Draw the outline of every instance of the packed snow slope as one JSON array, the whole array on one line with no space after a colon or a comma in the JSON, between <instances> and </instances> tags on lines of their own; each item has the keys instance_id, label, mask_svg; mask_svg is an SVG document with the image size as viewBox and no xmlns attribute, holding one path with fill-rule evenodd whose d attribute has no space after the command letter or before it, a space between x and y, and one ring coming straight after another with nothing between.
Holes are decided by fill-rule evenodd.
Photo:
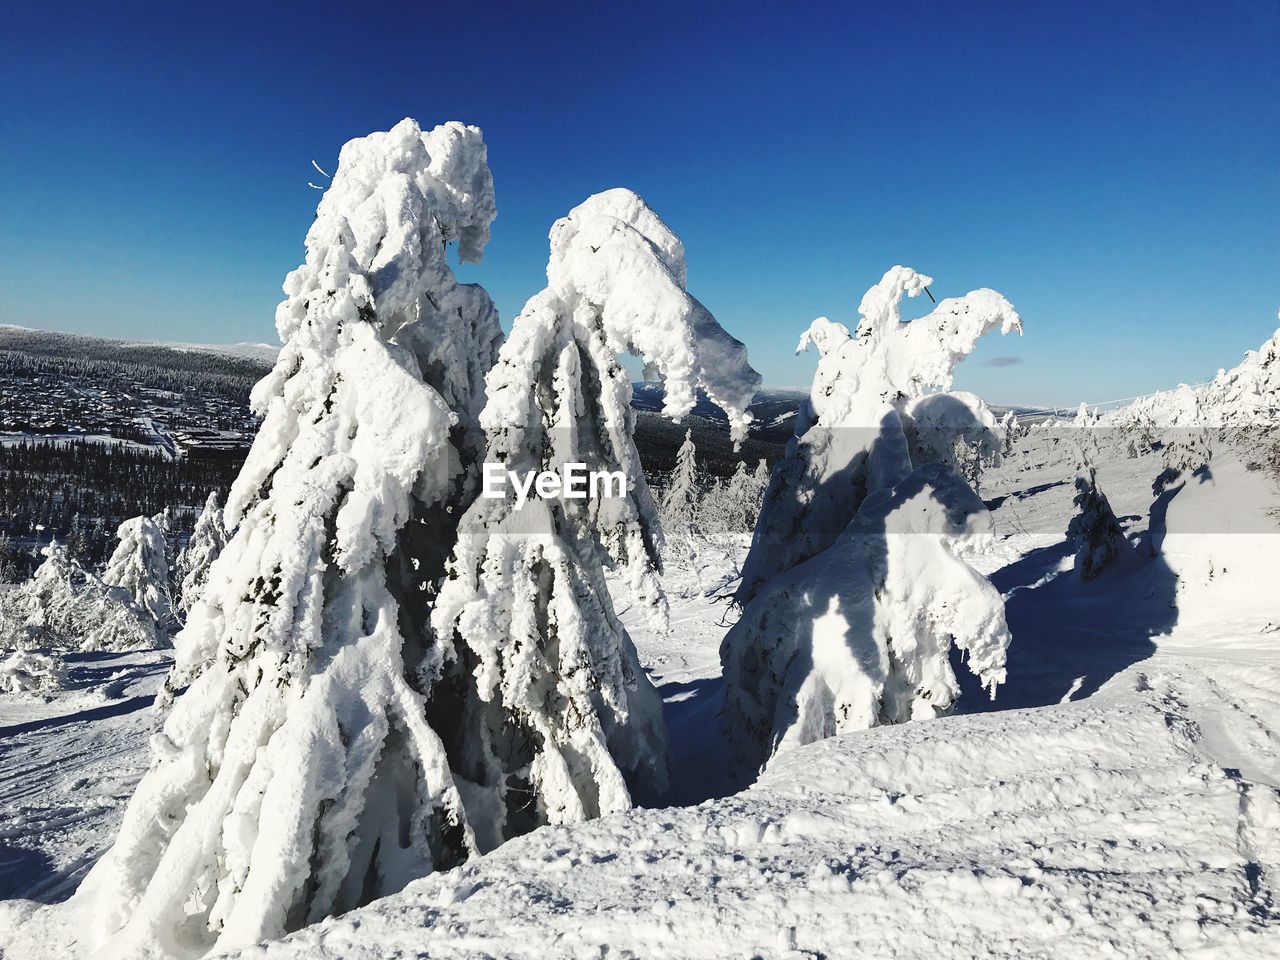
<instances>
[{"instance_id":1,"label":"packed snow slope","mask_svg":"<svg viewBox=\"0 0 1280 960\"><path fill-rule=\"evenodd\" d=\"M694 806L639 809L574 826L544 828L356 911L234 955L259 958L558 957L606 956L661 957L1274 957L1280 950L1280 651L1265 583L1274 565L1219 563L1204 578L1197 572L1207 556L1267 549L1276 537L1260 528L1227 534L1184 524L1208 505L1273 494L1273 482L1218 455L1210 478L1194 481L1169 502L1164 537L1182 538L1168 565L1141 563L1080 582L1063 531L1073 508L1074 443L1034 433L1004 465L984 476L980 493L993 509L997 539L972 560L1005 596L1011 632L1007 680L993 703L972 682L954 716L844 735L792 750L749 789L717 779L725 760L715 721L720 693L717 651L725 608L703 591L732 589L733 550L702 550L694 585L671 583L673 635L647 633L636 610L619 609L663 698L675 752L669 801L706 801ZM30 898L0 904L0 954L7 959L91 956L79 942L83 906L70 890L118 827L121 799L143 770L149 713L132 693L116 706L91 706L64 690L50 700L22 694L3 701L0 791L5 866L1 896ZM1141 546L1159 453L1135 458L1104 450L1096 460L1099 482L1128 532Z\"/></svg>"}]
</instances>

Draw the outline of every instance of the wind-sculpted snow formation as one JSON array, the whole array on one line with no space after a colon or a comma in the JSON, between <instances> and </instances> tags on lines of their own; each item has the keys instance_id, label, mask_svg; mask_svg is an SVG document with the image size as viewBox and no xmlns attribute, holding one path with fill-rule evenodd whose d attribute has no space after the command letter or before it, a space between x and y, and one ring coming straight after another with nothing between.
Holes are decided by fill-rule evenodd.
<instances>
[{"instance_id":1,"label":"wind-sculpted snow formation","mask_svg":"<svg viewBox=\"0 0 1280 960\"><path fill-rule=\"evenodd\" d=\"M894 267L863 297L857 331L820 317L801 338L801 348L814 343L821 353L811 395L797 422L796 435L771 480L737 597L744 612L721 646L726 688L725 724L741 762L758 767L782 750L844 731L947 713L960 691L948 657L953 644L965 653L969 667L989 690L1002 681L1009 635L999 593L955 554L955 541L991 533L989 514L972 489L946 464L914 462L903 422L904 412L930 391L949 388L954 367L989 329L1021 330L1021 319L1004 297L988 289L944 301L927 317L907 323L900 320L900 297L920 293L932 280L906 267ZM969 408L957 399L950 412Z\"/></svg>"},{"instance_id":2,"label":"wind-sculpted snow formation","mask_svg":"<svg viewBox=\"0 0 1280 960\"><path fill-rule=\"evenodd\" d=\"M628 481L624 495L586 499L478 499L464 519L458 545L432 619L438 635L453 638L455 654L478 679L480 701L461 729L468 739L468 804L487 810L488 834L476 837L483 849L539 823L564 823L627 809L632 804L628 780L659 792L665 786L667 745L659 698L639 664L633 643L617 617L605 580L605 564L618 568L634 602L665 630L666 604L658 578L662 532L634 443L630 384L614 353L631 352L664 377L667 415L686 415L699 387L723 406L740 435L750 417L744 412L760 380L738 344L686 290L682 243L637 195L617 188L590 198L552 227L547 289L529 299L487 380L487 401L481 418L488 440L486 459L515 472L558 471L567 463L584 463L588 471L620 471Z\"/></svg>"},{"instance_id":3,"label":"wind-sculpted snow formation","mask_svg":"<svg viewBox=\"0 0 1280 960\"><path fill-rule=\"evenodd\" d=\"M210 568L206 587L178 638L168 691L179 693L154 744L153 763L129 805L117 842L85 881L80 895L96 898L102 956L192 955L272 937L401 887L408 878L457 863L476 848L441 737L427 723L425 690L414 686L418 661L433 654L423 612L408 609L434 588L429 578L453 539L441 518L464 507L474 479L476 396L500 338L495 309L482 290L457 284L446 259L446 243L455 242L462 260L479 260L496 209L481 131L453 122L426 132L407 119L388 131L348 142L306 238L306 262L287 276L276 320L283 346L274 369L252 392L263 425L227 501L226 518L235 533Z\"/></svg>"}]
</instances>

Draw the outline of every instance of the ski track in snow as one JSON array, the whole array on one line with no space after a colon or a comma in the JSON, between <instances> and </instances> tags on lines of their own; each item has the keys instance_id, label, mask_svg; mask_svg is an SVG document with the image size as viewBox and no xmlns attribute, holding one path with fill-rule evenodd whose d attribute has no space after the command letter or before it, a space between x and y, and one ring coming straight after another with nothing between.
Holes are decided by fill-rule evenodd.
<instances>
[{"instance_id":1,"label":"ski track in snow","mask_svg":"<svg viewBox=\"0 0 1280 960\"><path fill-rule=\"evenodd\" d=\"M750 790L695 806L641 809L568 828L545 828L369 906L238 954L245 958L612 957L1269 957L1280 954L1280 642L1254 617L1208 629L1155 621L1159 599L1056 590L1072 559L1061 533L1071 512L1073 464L1051 452L1015 458L985 478L981 495L994 505L1000 539L974 562L1005 593L1013 636L1009 681L992 704L967 687L957 716L836 737L784 754ZM153 652L73 663L73 687L47 699L0 697L0 897L29 897L0 904L0 957L78 957L83 904L64 900L113 834L129 793L148 762L147 740L154 722L147 704L167 661ZM674 745L673 798L688 802L729 787L716 766L720 623L727 609L707 597L724 573L670 571L673 635L664 641L620 610L664 699ZM1159 457L1102 461L1099 478L1121 521L1145 514Z\"/></svg>"}]
</instances>

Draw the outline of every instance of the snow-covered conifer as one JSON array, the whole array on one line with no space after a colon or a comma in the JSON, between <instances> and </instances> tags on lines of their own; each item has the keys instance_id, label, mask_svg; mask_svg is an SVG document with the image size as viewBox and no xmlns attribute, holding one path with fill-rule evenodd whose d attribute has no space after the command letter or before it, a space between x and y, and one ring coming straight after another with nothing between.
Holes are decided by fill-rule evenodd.
<instances>
[{"instance_id":1,"label":"snow-covered conifer","mask_svg":"<svg viewBox=\"0 0 1280 960\"><path fill-rule=\"evenodd\" d=\"M1075 484L1076 492L1073 503L1077 511L1069 523L1067 537L1079 543L1075 557L1075 569L1085 581L1093 579L1129 549L1129 545L1108 500L1097 482L1096 469L1082 450Z\"/></svg>"},{"instance_id":2,"label":"snow-covered conifer","mask_svg":"<svg viewBox=\"0 0 1280 960\"><path fill-rule=\"evenodd\" d=\"M205 589L176 640L171 689L183 687L156 738L154 762L131 801L115 844L89 875L81 891L97 900L104 956L129 956L155 945L189 954L258 942L393 891L415 876L457 864L477 847L437 723L462 724L466 716L433 716L425 688L413 686L419 661L442 658L425 626L434 580L453 541L453 523L477 482L477 397L501 334L493 304L481 288L457 284L445 255L453 242L462 260L479 261L496 209L481 131L453 122L425 132L407 118L391 130L348 142L307 236L305 263L287 276L276 325L284 345L273 369L253 390L252 405L264 421L225 506L232 537L210 568Z\"/></svg>"},{"instance_id":3,"label":"snow-covered conifer","mask_svg":"<svg viewBox=\"0 0 1280 960\"><path fill-rule=\"evenodd\" d=\"M15 589L0 593L0 647L90 651L114 651L155 646L158 640L154 620L136 605L127 590L110 587L82 567L64 545L54 542L42 549L44 560L32 577Z\"/></svg>"},{"instance_id":4,"label":"snow-covered conifer","mask_svg":"<svg viewBox=\"0 0 1280 960\"><path fill-rule=\"evenodd\" d=\"M907 268L895 267L863 299L857 335L824 318L814 322L800 344L816 343L821 355L811 395L797 420L797 432L771 482L738 595L745 609L721 646L726 691L725 726L742 762L758 767L779 751L846 730L933 716L949 711L959 690L949 659L952 645L966 652L966 664L990 690L1003 681L1008 634L1000 593L957 556L952 544L959 538L991 534L991 517L972 489L945 463L912 464L902 411L929 389L949 387L953 368L988 329L1021 330L1020 319L1006 299L988 289L943 302L926 318L903 324L897 308L902 295L920 293L931 280Z\"/></svg>"},{"instance_id":5,"label":"snow-covered conifer","mask_svg":"<svg viewBox=\"0 0 1280 960\"><path fill-rule=\"evenodd\" d=\"M7 535L0 533L0 584L7 584L16 582L18 578L17 556Z\"/></svg>"},{"instance_id":6,"label":"snow-covered conifer","mask_svg":"<svg viewBox=\"0 0 1280 960\"><path fill-rule=\"evenodd\" d=\"M933 280L909 268L896 266L865 294L859 309L862 318L855 332L824 317L815 320L801 338L798 351L815 345L821 354L811 394L796 417L796 436L789 442L786 457L775 469L756 527L756 542L746 562L737 600L745 605L765 582L828 547L848 524L869 492L894 485L912 465L903 435L902 414L910 404L929 393L950 388L955 365L972 351L981 335L997 327L1004 333L1021 329L1020 317L1004 297L989 289L976 290L963 297L945 299L926 317L908 322L901 321L900 302L903 296L918 296Z\"/></svg>"},{"instance_id":7,"label":"snow-covered conifer","mask_svg":"<svg viewBox=\"0 0 1280 960\"><path fill-rule=\"evenodd\" d=\"M625 809L631 805L628 778L660 791L666 779L666 738L658 696L638 662L634 645L613 609L602 562L619 568L633 600L664 626L667 608L658 579L661 533L656 509L634 447L630 382L614 355L620 350L636 355L663 378L668 416L687 415L700 388L725 409L740 436L749 418L745 411L760 379L747 363L745 351L687 291L684 253L680 241L640 197L617 188L589 198L552 227L547 289L528 300L489 377L482 420L488 440L486 459L519 474L560 470L568 463L584 463L588 471L621 471L628 488L603 497L530 499L518 507L512 498L480 498L468 512L432 620L441 639L453 637L454 655L478 683L479 701L469 705L466 748L469 804L486 812L482 849L538 824L569 822Z\"/></svg>"},{"instance_id":8,"label":"snow-covered conifer","mask_svg":"<svg viewBox=\"0 0 1280 960\"><path fill-rule=\"evenodd\" d=\"M696 448L689 429L677 453L676 462L662 500L664 525L668 519L691 527L695 523L701 496L701 487L696 459Z\"/></svg>"},{"instance_id":9,"label":"snow-covered conifer","mask_svg":"<svg viewBox=\"0 0 1280 960\"><path fill-rule=\"evenodd\" d=\"M123 522L117 530L118 543L102 574L102 580L109 586L118 587L126 591L140 608L150 615L161 633L170 631L176 623L172 603L172 588L168 545L163 530L154 518L136 517Z\"/></svg>"},{"instance_id":10,"label":"snow-covered conifer","mask_svg":"<svg viewBox=\"0 0 1280 960\"><path fill-rule=\"evenodd\" d=\"M210 491L203 509L195 523L190 539L178 559L175 570L179 583L179 607L185 617L204 589L209 573L209 568L226 544L227 533L223 519L222 506L218 491Z\"/></svg>"}]
</instances>

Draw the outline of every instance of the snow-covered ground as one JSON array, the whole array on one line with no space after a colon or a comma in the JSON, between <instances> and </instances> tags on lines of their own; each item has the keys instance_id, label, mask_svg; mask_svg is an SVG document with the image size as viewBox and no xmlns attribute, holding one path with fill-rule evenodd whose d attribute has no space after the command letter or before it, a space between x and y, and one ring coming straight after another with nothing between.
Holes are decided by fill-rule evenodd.
<instances>
[{"instance_id":1,"label":"snow-covered ground","mask_svg":"<svg viewBox=\"0 0 1280 960\"><path fill-rule=\"evenodd\" d=\"M696 806L656 806L569 827L544 828L361 909L239 955L278 958L503 957L975 957L1272 957L1280 953L1280 641L1267 615L1270 601L1191 610L1185 589L1150 563L1084 584L1071 574L1072 550L1062 534L1072 510L1074 453L1034 435L1017 457L984 476L980 494L994 509L999 539L974 561L1005 596L1012 637L1007 681L992 702L968 678L957 715L836 737L780 755L755 785L729 796L717 718L724 605L702 592L721 585L733 562L704 550L697 576L672 572L672 636L661 639L624 609L643 661L664 698L673 747L671 800ZM154 716L147 706L165 664L162 653L70 656L68 686L50 694L0 696L0 897L27 899L0 904L0 954L7 959L83 956L84 904L68 896L88 865L109 843L129 793L144 768ZM1098 481L1130 532L1143 528L1161 458L1102 455Z\"/></svg>"}]
</instances>

